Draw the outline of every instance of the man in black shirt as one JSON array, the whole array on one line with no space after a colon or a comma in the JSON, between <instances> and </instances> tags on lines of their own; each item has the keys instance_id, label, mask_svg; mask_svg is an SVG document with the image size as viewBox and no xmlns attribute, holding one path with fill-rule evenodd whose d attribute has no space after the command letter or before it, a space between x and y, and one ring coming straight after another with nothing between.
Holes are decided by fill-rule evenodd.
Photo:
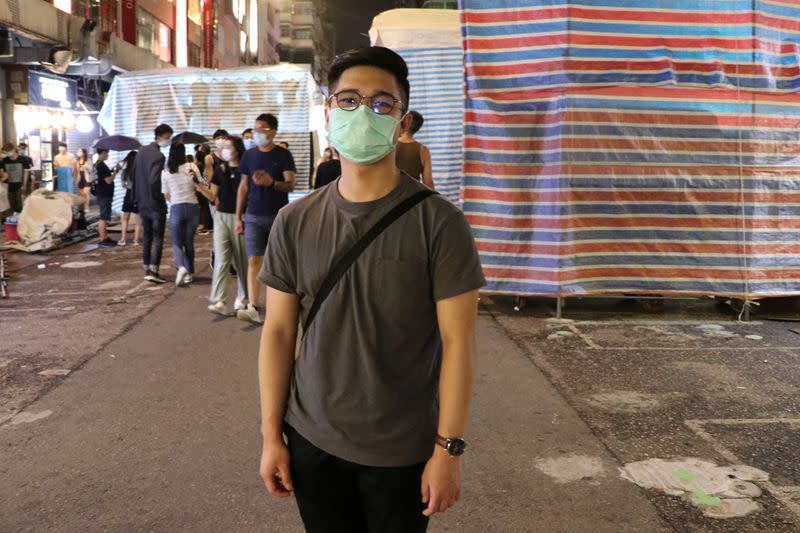
<instances>
[{"instance_id":1,"label":"man in black shirt","mask_svg":"<svg viewBox=\"0 0 800 533\"><path fill-rule=\"evenodd\" d=\"M319 164L317 168L314 183L314 189L319 189L336 180L341 174L341 164L338 152L332 147L330 147L332 157L329 161L325 161Z\"/></svg>"},{"instance_id":2,"label":"man in black shirt","mask_svg":"<svg viewBox=\"0 0 800 533\"><path fill-rule=\"evenodd\" d=\"M112 202L114 193L114 181L116 170L113 173L106 164L108 157L108 150L97 150L98 160L95 166L95 180L94 193L96 197L100 211L99 232L99 239L98 244L102 247L107 247L116 246L117 242L112 240L108 237L107 226L111 219Z\"/></svg>"},{"instance_id":3,"label":"man in black shirt","mask_svg":"<svg viewBox=\"0 0 800 533\"><path fill-rule=\"evenodd\" d=\"M161 124L155 130L155 141L149 145L141 148L134 162L134 178L132 186L133 195L138 205L140 218L143 231L143 259L145 274L144 280L154 283L163 283L167 282L159 274L166 220L167 208L161 185L161 176L166 158L160 150L169 146L174 131L169 125Z\"/></svg>"},{"instance_id":4,"label":"man in black shirt","mask_svg":"<svg viewBox=\"0 0 800 533\"><path fill-rule=\"evenodd\" d=\"M28 155L28 148L27 144L23 142L18 145L17 152L19 154L19 158L22 162L24 170L23 181L23 195L27 195L35 189L35 179L31 179L33 166L34 166L33 161Z\"/></svg>"},{"instance_id":5,"label":"man in black shirt","mask_svg":"<svg viewBox=\"0 0 800 533\"><path fill-rule=\"evenodd\" d=\"M6 174L7 178L9 203L11 210L18 213L22 211L23 204L22 199L23 180L24 175L27 171L24 166L23 162L20 158L13 143L6 143L2 148L3 152L2 167Z\"/></svg>"}]
</instances>

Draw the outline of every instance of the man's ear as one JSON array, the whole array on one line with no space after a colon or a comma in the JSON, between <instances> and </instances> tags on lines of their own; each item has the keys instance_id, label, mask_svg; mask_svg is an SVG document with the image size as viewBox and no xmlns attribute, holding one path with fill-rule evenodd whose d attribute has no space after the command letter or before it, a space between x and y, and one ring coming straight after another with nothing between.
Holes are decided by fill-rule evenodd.
<instances>
[{"instance_id":1,"label":"man's ear","mask_svg":"<svg viewBox=\"0 0 800 533\"><path fill-rule=\"evenodd\" d=\"M402 117L401 122L401 134L404 133L408 132L411 126L413 121L413 117L409 114L407 113Z\"/></svg>"}]
</instances>

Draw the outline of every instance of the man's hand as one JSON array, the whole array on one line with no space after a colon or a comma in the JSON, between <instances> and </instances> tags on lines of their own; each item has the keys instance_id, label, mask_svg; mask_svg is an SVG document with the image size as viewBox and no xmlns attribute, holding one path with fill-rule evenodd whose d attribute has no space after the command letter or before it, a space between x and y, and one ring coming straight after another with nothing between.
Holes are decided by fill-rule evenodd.
<instances>
[{"instance_id":1,"label":"man's hand","mask_svg":"<svg viewBox=\"0 0 800 533\"><path fill-rule=\"evenodd\" d=\"M275 181L270 174L263 170L258 170L253 173L252 178L251 178L255 184L269 187L273 185Z\"/></svg>"},{"instance_id":2,"label":"man's hand","mask_svg":"<svg viewBox=\"0 0 800 533\"><path fill-rule=\"evenodd\" d=\"M244 235L244 224L242 220L241 219L237 219L235 229L236 234L239 235Z\"/></svg>"},{"instance_id":3,"label":"man's hand","mask_svg":"<svg viewBox=\"0 0 800 533\"><path fill-rule=\"evenodd\" d=\"M437 512L443 512L453 506L460 497L461 473L460 458L450 457L444 449L437 445L433 455L427 463L422 476L421 490L423 503L427 503L428 507L423 511L423 515L430 517Z\"/></svg>"},{"instance_id":4,"label":"man's hand","mask_svg":"<svg viewBox=\"0 0 800 533\"><path fill-rule=\"evenodd\" d=\"M284 498L289 496L293 489L290 471L290 460L288 448L282 440L278 440L273 442L264 442L261 459L260 470L260 474L270 494L277 497Z\"/></svg>"}]
</instances>

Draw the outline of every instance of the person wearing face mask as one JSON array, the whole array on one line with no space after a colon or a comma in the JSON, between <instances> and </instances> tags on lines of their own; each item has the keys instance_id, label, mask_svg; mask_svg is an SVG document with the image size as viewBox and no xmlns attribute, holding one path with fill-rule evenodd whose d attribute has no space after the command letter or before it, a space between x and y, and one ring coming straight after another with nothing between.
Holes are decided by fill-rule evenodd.
<instances>
[{"instance_id":1,"label":"person wearing face mask","mask_svg":"<svg viewBox=\"0 0 800 533\"><path fill-rule=\"evenodd\" d=\"M310 531L380 531L384 533L418 533L426 530L429 517L452 506L460 495L460 457L466 446L464 438L475 374L475 330L479 289L485 282L473 236L464 214L453 204L396 168L397 137L411 125L406 109L410 91L406 61L386 47L366 47L338 55L329 71L326 113L330 141L341 156L342 175L336 182L287 206L277 214L259 279L268 286L266 321L261 338L259 360L263 446L260 473L270 494L285 498L293 491L305 528ZM295 356L299 320L304 321L300 357Z\"/></svg>"},{"instance_id":2,"label":"person wearing face mask","mask_svg":"<svg viewBox=\"0 0 800 533\"><path fill-rule=\"evenodd\" d=\"M17 150L19 157L23 164L24 171L23 178L23 195L25 196L31 193L36 188L35 179L32 179L33 160L28 156L28 145L23 142L18 145Z\"/></svg>"},{"instance_id":3,"label":"person wearing face mask","mask_svg":"<svg viewBox=\"0 0 800 533\"><path fill-rule=\"evenodd\" d=\"M78 183L79 176L79 169L77 159L73 155L68 152L68 147L64 142L58 144L58 153L53 160L53 166L56 173L56 190L65 192L73 193L74 185Z\"/></svg>"},{"instance_id":4,"label":"person wearing face mask","mask_svg":"<svg viewBox=\"0 0 800 533\"><path fill-rule=\"evenodd\" d=\"M161 176L166 159L161 150L168 147L174 131L168 124L162 124L154 129L155 138L154 142L140 149L134 161L132 192L139 210L139 215L143 233L143 264L145 273L144 280L154 283L164 283L167 281L159 274L163 248L163 240L166 222L167 206L162 190Z\"/></svg>"},{"instance_id":5,"label":"person wearing face mask","mask_svg":"<svg viewBox=\"0 0 800 533\"><path fill-rule=\"evenodd\" d=\"M246 128L242 133L242 138L243 144L245 151L249 150L256 147L255 141L253 139L253 128Z\"/></svg>"},{"instance_id":6,"label":"person wearing face mask","mask_svg":"<svg viewBox=\"0 0 800 533\"><path fill-rule=\"evenodd\" d=\"M179 286L192 283L194 274L195 264L194 240L199 218L199 205L196 197L200 191L200 172L196 165L186 161L186 152L184 144L176 142L171 144L166 168L162 173L162 190L166 199L170 204L169 222L171 231L173 256L176 272L175 286Z\"/></svg>"},{"instance_id":7,"label":"person wearing face mask","mask_svg":"<svg viewBox=\"0 0 800 533\"><path fill-rule=\"evenodd\" d=\"M247 281L244 275L247 271L247 260L242 236L236 232L236 197L241 177L239 169L241 159L245 152L243 141L237 137L230 137L225 143L221 152L223 164L218 167L209 186L201 185L197 188L212 202L218 206L215 212L214 251L213 277L208 309L214 313L227 316L227 296L229 267L232 263L237 273L238 296L234 304L234 312L246 308L248 299L247 290Z\"/></svg>"},{"instance_id":8,"label":"person wearing face mask","mask_svg":"<svg viewBox=\"0 0 800 533\"><path fill-rule=\"evenodd\" d=\"M22 211L23 204L22 197L25 169L23 161L16 152L16 148L13 143L6 143L2 148L3 154L3 158L0 162L0 166L5 172L8 191L8 198L11 211L18 213Z\"/></svg>"},{"instance_id":9,"label":"person wearing face mask","mask_svg":"<svg viewBox=\"0 0 800 533\"><path fill-rule=\"evenodd\" d=\"M202 172L203 184L207 186L210 182L217 168L224 162L221 157L221 151L230 134L225 129L219 129L213 133L213 150L210 154L206 155ZM211 205L208 200L204 195L198 193L198 198L200 206L200 224L198 228L199 234L204 235L208 234L214 228L214 221L212 216Z\"/></svg>"},{"instance_id":10,"label":"person wearing face mask","mask_svg":"<svg viewBox=\"0 0 800 533\"><path fill-rule=\"evenodd\" d=\"M338 153L332 147L328 147L325 151L330 154L330 158L319 165L316 170L314 180L314 189L318 189L323 187L336 180L341 174L341 164Z\"/></svg>"},{"instance_id":11,"label":"person wearing face mask","mask_svg":"<svg viewBox=\"0 0 800 533\"><path fill-rule=\"evenodd\" d=\"M414 178L420 180L433 191L435 188L432 176L432 163L430 151L425 145L418 142L413 138L422 126L424 122L424 118L419 112L412 110L407 113L411 118L411 124L407 130L405 130L399 139L397 147L397 165L399 169L405 172Z\"/></svg>"},{"instance_id":12,"label":"person wearing face mask","mask_svg":"<svg viewBox=\"0 0 800 533\"><path fill-rule=\"evenodd\" d=\"M245 246L248 259L248 291L250 302L247 308L237 312L237 318L244 321L260 324L262 320L257 309L260 284L257 277L262 265L267 243L274 220L280 209L288 204L288 193L295 189L296 171L294 160L290 152L274 143L278 128L278 119L272 114L262 114L256 119L253 131L257 147L246 152L240 164L241 180L237 194L236 217L236 232L244 236Z\"/></svg>"}]
</instances>

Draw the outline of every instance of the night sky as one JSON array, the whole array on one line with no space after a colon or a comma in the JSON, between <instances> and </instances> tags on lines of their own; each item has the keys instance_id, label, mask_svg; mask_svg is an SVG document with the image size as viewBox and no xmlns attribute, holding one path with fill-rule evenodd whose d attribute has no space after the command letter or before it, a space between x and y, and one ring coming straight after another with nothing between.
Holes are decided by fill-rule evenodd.
<instances>
[{"instance_id":1,"label":"night sky","mask_svg":"<svg viewBox=\"0 0 800 533\"><path fill-rule=\"evenodd\" d=\"M368 33L373 17L383 11L393 9L397 3L392 0L327 0L332 8L337 35L336 54L352 48L369 45Z\"/></svg>"}]
</instances>

